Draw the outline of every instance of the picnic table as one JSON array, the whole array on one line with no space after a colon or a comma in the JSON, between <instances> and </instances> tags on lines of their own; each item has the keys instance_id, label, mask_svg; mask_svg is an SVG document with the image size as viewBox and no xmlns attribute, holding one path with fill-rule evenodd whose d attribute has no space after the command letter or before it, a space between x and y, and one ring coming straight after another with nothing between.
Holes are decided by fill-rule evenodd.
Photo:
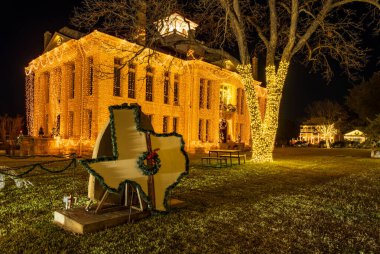
<instances>
[{"instance_id":1,"label":"picnic table","mask_svg":"<svg viewBox=\"0 0 380 254\"><path fill-rule=\"evenodd\" d=\"M214 153L216 153L216 158L229 158L231 167L232 165L232 158L236 158L238 159L238 163L240 166L240 159L243 158L245 164L246 156L244 152L240 150L226 149L211 149L213 150L209 150L209 157L213 157L211 155Z\"/></svg>"}]
</instances>

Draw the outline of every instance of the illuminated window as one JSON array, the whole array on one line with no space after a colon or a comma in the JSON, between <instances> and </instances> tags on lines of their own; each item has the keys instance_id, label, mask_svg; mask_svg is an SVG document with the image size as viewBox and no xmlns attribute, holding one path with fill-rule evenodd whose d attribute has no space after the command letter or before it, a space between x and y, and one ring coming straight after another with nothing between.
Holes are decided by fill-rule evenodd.
<instances>
[{"instance_id":1,"label":"illuminated window","mask_svg":"<svg viewBox=\"0 0 380 254\"><path fill-rule=\"evenodd\" d=\"M179 118L175 117L173 119L173 132L177 132L178 126L178 119Z\"/></svg>"},{"instance_id":2,"label":"illuminated window","mask_svg":"<svg viewBox=\"0 0 380 254\"><path fill-rule=\"evenodd\" d=\"M209 130L210 124L210 120L207 119L205 123L205 137L206 141L210 141Z\"/></svg>"},{"instance_id":3,"label":"illuminated window","mask_svg":"<svg viewBox=\"0 0 380 254\"><path fill-rule=\"evenodd\" d=\"M114 61L114 80L113 95L116 96L121 96L121 59L117 58L115 58Z\"/></svg>"},{"instance_id":4,"label":"illuminated window","mask_svg":"<svg viewBox=\"0 0 380 254\"><path fill-rule=\"evenodd\" d=\"M165 72L164 75L164 104L169 104L169 72Z\"/></svg>"},{"instance_id":5,"label":"illuminated window","mask_svg":"<svg viewBox=\"0 0 380 254\"><path fill-rule=\"evenodd\" d=\"M136 72L136 66L133 64L129 64L128 77L128 98L136 98L135 95L135 90Z\"/></svg>"},{"instance_id":6,"label":"illuminated window","mask_svg":"<svg viewBox=\"0 0 380 254\"><path fill-rule=\"evenodd\" d=\"M50 91L50 75L48 71L44 76L45 76L45 83L46 95L45 102L48 103L49 103Z\"/></svg>"},{"instance_id":7,"label":"illuminated window","mask_svg":"<svg viewBox=\"0 0 380 254\"><path fill-rule=\"evenodd\" d=\"M200 79L199 92L199 108L204 108L204 85L205 81L204 79Z\"/></svg>"},{"instance_id":8,"label":"illuminated window","mask_svg":"<svg viewBox=\"0 0 380 254\"><path fill-rule=\"evenodd\" d=\"M90 57L88 59L88 84L87 95L92 95L93 93L93 84L94 78L93 80L94 76L93 63L93 59L94 58Z\"/></svg>"},{"instance_id":9,"label":"illuminated window","mask_svg":"<svg viewBox=\"0 0 380 254\"><path fill-rule=\"evenodd\" d=\"M153 71L151 67L147 67L146 70L146 101L153 101Z\"/></svg>"},{"instance_id":10,"label":"illuminated window","mask_svg":"<svg viewBox=\"0 0 380 254\"><path fill-rule=\"evenodd\" d=\"M179 75L177 74L175 75L174 76L174 90L173 88L174 92L173 92L174 94L173 98L174 104L175 106L179 105Z\"/></svg>"},{"instance_id":11,"label":"illuminated window","mask_svg":"<svg viewBox=\"0 0 380 254\"><path fill-rule=\"evenodd\" d=\"M198 130L198 140L203 141L203 119L199 119Z\"/></svg>"},{"instance_id":12,"label":"illuminated window","mask_svg":"<svg viewBox=\"0 0 380 254\"><path fill-rule=\"evenodd\" d=\"M92 111L91 109L87 109L86 116L87 114L86 119L87 117L87 138L90 139L91 139L92 131Z\"/></svg>"},{"instance_id":13,"label":"illuminated window","mask_svg":"<svg viewBox=\"0 0 380 254\"><path fill-rule=\"evenodd\" d=\"M211 82L210 79L207 83L207 92L206 107L207 109L211 109Z\"/></svg>"},{"instance_id":14,"label":"illuminated window","mask_svg":"<svg viewBox=\"0 0 380 254\"><path fill-rule=\"evenodd\" d=\"M74 113L73 111L69 111L68 122L68 137L72 137L73 135L74 119Z\"/></svg>"},{"instance_id":15,"label":"illuminated window","mask_svg":"<svg viewBox=\"0 0 380 254\"><path fill-rule=\"evenodd\" d=\"M220 88L220 104L222 104L227 105L231 103L232 86L230 85L222 85Z\"/></svg>"},{"instance_id":16,"label":"illuminated window","mask_svg":"<svg viewBox=\"0 0 380 254\"><path fill-rule=\"evenodd\" d=\"M163 133L167 133L168 131L168 122L169 118L168 116L164 116L163 119L163 129L162 127Z\"/></svg>"},{"instance_id":17,"label":"illuminated window","mask_svg":"<svg viewBox=\"0 0 380 254\"><path fill-rule=\"evenodd\" d=\"M76 64L72 63L70 64L69 65L70 74L71 80L70 78L69 95L69 99L74 99L75 93L75 65Z\"/></svg>"}]
</instances>

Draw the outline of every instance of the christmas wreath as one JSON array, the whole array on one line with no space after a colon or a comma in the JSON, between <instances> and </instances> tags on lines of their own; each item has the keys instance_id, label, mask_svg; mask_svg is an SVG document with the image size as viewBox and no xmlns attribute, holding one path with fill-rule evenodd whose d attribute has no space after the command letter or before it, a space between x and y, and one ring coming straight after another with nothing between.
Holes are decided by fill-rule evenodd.
<instances>
[{"instance_id":1,"label":"christmas wreath","mask_svg":"<svg viewBox=\"0 0 380 254\"><path fill-rule=\"evenodd\" d=\"M140 156L138 160L138 164L139 168L143 171L144 175L152 175L156 174L161 166L160 162L161 162L157 153L157 151L160 149L156 149L150 152L149 151L145 152ZM144 162L147 161L146 163Z\"/></svg>"}]
</instances>

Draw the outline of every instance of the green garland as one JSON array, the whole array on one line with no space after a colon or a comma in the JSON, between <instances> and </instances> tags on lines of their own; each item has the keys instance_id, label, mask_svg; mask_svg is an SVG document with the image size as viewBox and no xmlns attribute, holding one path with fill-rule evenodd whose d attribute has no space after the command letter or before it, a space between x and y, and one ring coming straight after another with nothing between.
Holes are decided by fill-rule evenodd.
<instances>
[{"instance_id":1,"label":"green garland","mask_svg":"<svg viewBox=\"0 0 380 254\"><path fill-rule=\"evenodd\" d=\"M12 159L27 159L39 157L44 158L50 157L55 158L75 158L77 157L75 153L69 153L71 154L61 155L31 155L17 156L7 155L1 154L0 157L4 157Z\"/></svg>"},{"instance_id":2,"label":"green garland","mask_svg":"<svg viewBox=\"0 0 380 254\"><path fill-rule=\"evenodd\" d=\"M187 154L184 148L185 144L182 135L174 132L172 133L158 134L151 130L142 129L140 116L141 114L141 107L137 104L133 104L129 105L125 103L120 105L109 106L110 116L110 123L111 137L113 152L113 157L102 157L95 159L84 160L80 160L79 163L103 185L107 189L111 192L120 193L124 188L126 183L131 184L135 188L139 190L142 195L143 200L148 204L148 209L151 210L152 204L148 196L142 189L140 185L134 181L126 180L124 182L120 183L117 189L112 188L105 183L103 178L93 170L90 166L90 164L103 161L112 161L118 159L118 153L116 133L114 119L114 110L128 109L133 110L135 117L136 129L141 132L148 133L155 136L160 137L164 137L175 136L181 138L181 151L185 157L186 163L185 168L185 172L181 173L175 182L166 189L165 194L164 202L164 206L169 212L169 207L168 203L170 191L176 186L177 186L181 179L189 173L189 159ZM137 164L140 160L143 155L137 158ZM155 211L162 214L167 212ZM141 166L140 170L144 170Z\"/></svg>"},{"instance_id":3,"label":"green garland","mask_svg":"<svg viewBox=\"0 0 380 254\"><path fill-rule=\"evenodd\" d=\"M73 167L76 167L76 159L74 158L72 159L70 159L70 163L67 166L62 169L55 170L47 168L48 167L43 166L43 164L49 164L57 162L61 162L68 161L68 159L64 160L60 160L50 161L43 163L30 164L28 165L17 167L9 167L5 168L2 170L0 170L0 174L4 174L5 175L14 177L18 178L23 177L23 176L28 174L34 170L38 168L39 168L44 171L51 173L60 173L67 170L68 169L73 165ZM6 171L22 169L22 168L31 167L29 169L22 173L17 175L6 173Z\"/></svg>"}]
</instances>

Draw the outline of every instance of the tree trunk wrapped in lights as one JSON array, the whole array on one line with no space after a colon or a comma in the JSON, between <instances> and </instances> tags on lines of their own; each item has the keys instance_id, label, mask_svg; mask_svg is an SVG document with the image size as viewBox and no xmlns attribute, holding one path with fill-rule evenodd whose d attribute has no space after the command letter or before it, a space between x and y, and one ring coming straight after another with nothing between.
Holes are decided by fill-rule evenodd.
<instances>
[{"instance_id":1,"label":"tree trunk wrapped in lights","mask_svg":"<svg viewBox=\"0 0 380 254\"><path fill-rule=\"evenodd\" d=\"M365 67L366 51L360 45L363 27L369 24L379 24L379 16L380 5L379 0L341 0L307 1L292 0L288 1L202 0L185 2L184 9L189 4L191 16L201 21L197 29L197 34L206 41L200 42L191 37L188 41L189 45L200 48L207 53L219 54L222 59L228 59L236 66L241 77L247 94L246 99L251 118L252 147L253 160L257 162L273 161L272 154L278 124L280 103L289 66L294 56L298 55L303 63L310 63L311 71L319 72L327 79L331 78L333 74L329 59L339 62L349 77L354 77L354 72ZM141 27L141 23L135 15L124 15L129 10L136 10L127 5L135 3L134 1L109 4L103 0L84 0L85 5L81 11L76 13L74 20L79 27L93 28L98 25L107 32L111 30L118 34L126 30ZM258 53L266 57L266 77L267 99L264 119L261 118L257 93L254 89L254 82L249 58ZM160 20L155 15L180 9L173 0L163 2L155 0L147 2L146 7L150 14L148 20L143 24ZM353 8L350 3L359 2L373 8L366 19L354 19L363 14L359 8ZM235 57L230 56L224 49L232 49L237 53ZM153 29L151 35L157 35L157 29ZM103 3L104 8L100 10L96 7ZM150 45L147 35L145 45ZM159 36L149 36L156 40ZM107 20L102 23L98 20Z\"/></svg>"},{"instance_id":2,"label":"tree trunk wrapped in lights","mask_svg":"<svg viewBox=\"0 0 380 254\"><path fill-rule=\"evenodd\" d=\"M252 76L252 69L250 64L244 66L240 65L238 68L239 73L242 77L242 81L244 85L247 96L247 103L250 116L250 122L252 142L252 160L255 162L269 162L273 161L272 155L278 124L279 109L286 75L288 70L289 63L284 61L281 62L277 71L276 70L275 66L270 66L266 68L266 74L268 83L267 86L267 98L265 114L263 119L261 118L258 97L255 89L254 88L254 80Z\"/></svg>"}]
</instances>

